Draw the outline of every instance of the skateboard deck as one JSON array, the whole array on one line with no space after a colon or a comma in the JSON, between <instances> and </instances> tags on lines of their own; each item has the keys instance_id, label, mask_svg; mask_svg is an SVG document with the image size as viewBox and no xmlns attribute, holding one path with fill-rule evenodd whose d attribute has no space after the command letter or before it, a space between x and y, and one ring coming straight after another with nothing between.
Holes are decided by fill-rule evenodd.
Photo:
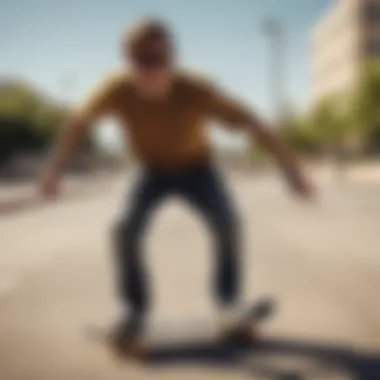
<instances>
[{"instance_id":1,"label":"skateboard deck","mask_svg":"<svg viewBox=\"0 0 380 380\"><path fill-rule=\"evenodd\" d=\"M252 347L256 342L254 338L252 341L224 341L221 339L219 327L215 321L204 319L184 321L172 321L153 323L147 326L146 332L142 338L143 345L146 349L141 357L145 360L158 363L173 358L181 358L186 359L186 357L197 355L201 357L208 357L211 355L225 355ZM237 320L235 328L238 332L241 327L254 327L255 331L260 328L261 324L265 322L273 316L276 310L276 306L272 299L262 299L254 302L243 310L241 317ZM111 346L109 338L112 330L112 326L96 324L90 324L86 330L86 336L90 341ZM139 359L139 354L126 354L125 358L131 356Z\"/></svg>"}]
</instances>

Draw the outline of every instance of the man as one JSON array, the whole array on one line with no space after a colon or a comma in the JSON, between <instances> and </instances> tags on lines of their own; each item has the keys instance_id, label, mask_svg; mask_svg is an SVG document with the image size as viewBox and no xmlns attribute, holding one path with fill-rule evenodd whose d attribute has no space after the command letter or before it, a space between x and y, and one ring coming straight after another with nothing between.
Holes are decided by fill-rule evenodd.
<instances>
[{"instance_id":1,"label":"man","mask_svg":"<svg viewBox=\"0 0 380 380\"><path fill-rule=\"evenodd\" d=\"M301 196L309 196L310 188L298 169L295 161L273 132L253 112L225 94L209 81L181 71L176 64L176 52L172 34L165 24L156 20L145 20L140 22L124 35L122 41L123 55L128 65L128 70L107 79L79 109L63 131L43 177L41 188L44 196L53 196L57 192L59 174L77 142L97 119L106 115L114 115L122 122L128 132L132 147L142 166L141 177L135 186L128 212L124 212L114 229L114 237L120 294L124 305L130 309L116 327L114 337L118 348L137 347L149 306L149 297L146 284L146 276L141 249L141 243L152 212L166 196L174 194L181 196L202 214L215 238L215 291L227 337L240 301L240 277L239 224L236 212L224 187L223 182L212 163L209 144L204 129L204 122L211 118L235 129L243 129L255 136L259 143L272 153L285 175L292 189Z\"/></svg>"}]
</instances>

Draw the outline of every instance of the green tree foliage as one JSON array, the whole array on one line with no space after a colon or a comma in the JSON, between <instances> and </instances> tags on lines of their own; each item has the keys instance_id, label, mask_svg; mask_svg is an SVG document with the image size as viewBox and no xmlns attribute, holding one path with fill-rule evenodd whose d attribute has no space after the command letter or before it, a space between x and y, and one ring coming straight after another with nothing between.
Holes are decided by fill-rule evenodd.
<instances>
[{"instance_id":1,"label":"green tree foliage","mask_svg":"<svg viewBox=\"0 0 380 380\"><path fill-rule=\"evenodd\" d=\"M323 99L318 103L315 106L311 111L308 117L308 121L309 127L315 131L315 135L319 143L323 149L334 149L334 147L343 146L351 133L352 127L348 116L346 103L343 96L331 95Z\"/></svg>"},{"instance_id":2,"label":"green tree foliage","mask_svg":"<svg viewBox=\"0 0 380 380\"><path fill-rule=\"evenodd\" d=\"M69 110L60 104L49 99L41 94L32 87L22 82L16 81L0 82L0 165L14 154L20 152L40 151L46 147L54 137L58 129L63 122Z\"/></svg>"},{"instance_id":3,"label":"green tree foliage","mask_svg":"<svg viewBox=\"0 0 380 380\"><path fill-rule=\"evenodd\" d=\"M295 151L302 155L314 155L318 154L319 150L319 144L317 136L315 129L311 128L307 123L307 119L294 113L290 107L283 112L279 127L280 133L289 146Z\"/></svg>"},{"instance_id":4,"label":"green tree foliage","mask_svg":"<svg viewBox=\"0 0 380 380\"><path fill-rule=\"evenodd\" d=\"M380 58L363 63L360 68L358 80L355 86L345 92L332 94L324 98L312 107L306 115L301 116L288 107L283 111L279 127L280 134L290 147L301 155L333 155L340 160L348 155L360 153L376 152L380 154ZM254 150L260 155L260 150Z\"/></svg>"},{"instance_id":5,"label":"green tree foliage","mask_svg":"<svg viewBox=\"0 0 380 380\"><path fill-rule=\"evenodd\" d=\"M355 131L353 118L345 96L341 95L332 95L324 98L315 105L306 116L302 117L289 113L287 115L283 121L281 129L285 139L292 148L302 154L317 155L328 153L341 153L347 145Z\"/></svg>"},{"instance_id":6,"label":"green tree foliage","mask_svg":"<svg viewBox=\"0 0 380 380\"><path fill-rule=\"evenodd\" d=\"M352 116L353 121L358 127L358 137L366 143L367 147L371 147L380 152L380 59L374 59L363 63L360 69L360 74L358 83L355 89L351 100Z\"/></svg>"}]
</instances>

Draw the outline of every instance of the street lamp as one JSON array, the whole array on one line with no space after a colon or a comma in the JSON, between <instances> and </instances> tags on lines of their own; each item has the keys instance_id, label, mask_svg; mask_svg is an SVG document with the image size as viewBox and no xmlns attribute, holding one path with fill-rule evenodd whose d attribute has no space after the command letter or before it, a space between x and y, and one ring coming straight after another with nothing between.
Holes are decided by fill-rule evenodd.
<instances>
[{"instance_id":1,"label":"street lamp","mask_svg":"<svg viewBox=\"0 0 380 380\"><path fill-rule=\"evenodd\" d=\"M269 76L269 85L271 102L273 109L272 108L274 123L280 123L283 104L284 66L284 51L283 28L280 20L276 18L269 18L264 21L262 28L265 37L267 38L270 51Z\"/></svg>"}]
</instances>

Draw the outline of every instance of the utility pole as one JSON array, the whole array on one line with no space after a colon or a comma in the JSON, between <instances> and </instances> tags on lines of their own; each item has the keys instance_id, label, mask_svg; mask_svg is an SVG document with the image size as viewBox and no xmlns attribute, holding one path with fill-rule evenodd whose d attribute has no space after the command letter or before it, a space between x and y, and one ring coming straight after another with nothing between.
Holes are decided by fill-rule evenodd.
<instances>
[{"instance_id":1,"label":"utility pole","mask_svg":"<svg viewBox=\"0 0 380 380\"><path fill-rule=\"evenodd\" d=\"M273 120L275 124L279 123L281 119L284 103L284 71L285 67L284 60L284 38L283 27L279 19L272 17L264 21L262 29L264 36L268 39L269 55L269 86L272 109Z\"/></svg>"}]
</instances>

